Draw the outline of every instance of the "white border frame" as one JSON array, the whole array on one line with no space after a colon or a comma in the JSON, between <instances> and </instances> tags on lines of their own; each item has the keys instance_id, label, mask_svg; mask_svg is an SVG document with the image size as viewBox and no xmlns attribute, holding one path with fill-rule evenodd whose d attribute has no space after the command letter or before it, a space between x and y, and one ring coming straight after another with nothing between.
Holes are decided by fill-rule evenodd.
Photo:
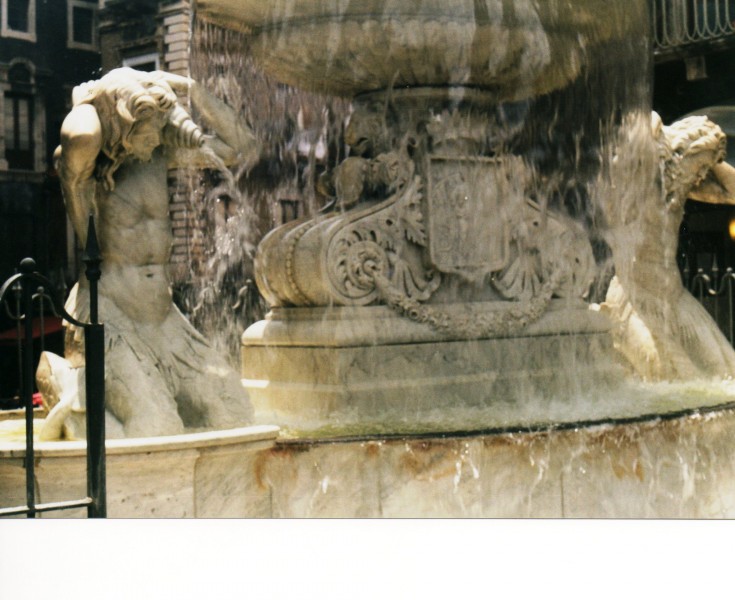
<instances>
[{"instance_id":1,"label":"white border frame","mask_svg":"<svg viewBox=\"0 0 735 600\"><path fill-rule=\"evenodd\" d=\"M37 42L36 31L36 0L29 0L29 31L19 31L12 29L8 26L8 0L2 0L1 15L1 31L2 37L15 38L31 42Z\"/></svg>"}]
</instances>

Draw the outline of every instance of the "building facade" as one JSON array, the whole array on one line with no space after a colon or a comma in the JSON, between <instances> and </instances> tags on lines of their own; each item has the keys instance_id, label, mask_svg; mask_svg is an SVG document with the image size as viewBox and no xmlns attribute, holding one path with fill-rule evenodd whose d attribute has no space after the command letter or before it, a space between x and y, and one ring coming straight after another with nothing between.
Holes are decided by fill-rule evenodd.
<instances>
[{"instance_id":1,"label":"building facade","mask_svg":"<svg viewBox=\"0 0 735 600\"><path fill-rule=\"evenodd\" d=\"M1 16L0 45L0 277L4 278L12 274L19 261L26 256L34 257L42 270L50 275L61 285L73 275L74 265L73 237L69 235L58 178L53 167L53 153L59 142L60 125L69 109L73 86L97 76L100 66L97 19L99 7L97 0L0 0Z\"/></svg>"},{"instance_id":2,"label":"building facade","mask_svg":"<svg viewBox=\"0 0 735 600\"><path fill-rule=\"evenodd\" d=\"M184 75L188 74L189 64L189 41L191 33L191 3L187 0L100 0L100 22L99 33L102 68L105 73L117 67L125 66L146 71L161 70Z\"/></svg>"},{"instance_id":3,"label":"building facade","mask_svg":"<svg viewBox=\"0 0 735 600\"><path fill-rule=\"evenodd\" d=\"M53 166L53 154L59 142L61 124L70 107L73 86L98 76L100 66L97 19L99 7L97 0L0 0L0 282L12 275L24 257L34 257L40 271L48 275L61 294L76 276L78 257L71 228L68 224L58 177ZM16 325L2 309L0 313L0 407L16 407L20 376L18 370ZM46 349L62 353L63 345L58 319L49 316L46 320Z\"/></svg>"}]
</instances>

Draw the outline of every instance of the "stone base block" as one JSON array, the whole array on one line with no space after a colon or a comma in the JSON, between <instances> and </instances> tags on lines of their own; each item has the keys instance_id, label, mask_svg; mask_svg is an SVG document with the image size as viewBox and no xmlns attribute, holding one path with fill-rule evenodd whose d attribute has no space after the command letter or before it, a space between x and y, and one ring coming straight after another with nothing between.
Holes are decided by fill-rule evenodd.
<instances>
[{"instance_id":1,"label":"stone base block","mask_svg":"<svg viewBox=\"0 0 735 600\"><path fill-rule=\"evenodd\" d=\"M498 425L507 425L502 413L523 415L522 404L578 397L587 390L613 386L622 379L622 368L615 356L606 321L598 313L560 303L519 337L486 339L454 339L397 315L385 307L342 309L280 309L247 330L243 337L243 376L253 404L263 419L297 428L317 426L321 423L382 423L407 421L419 427L432 421L437 410L436 420L447 426L447 409L482 409L498 407Z\"/></svg>"}]
</instances>

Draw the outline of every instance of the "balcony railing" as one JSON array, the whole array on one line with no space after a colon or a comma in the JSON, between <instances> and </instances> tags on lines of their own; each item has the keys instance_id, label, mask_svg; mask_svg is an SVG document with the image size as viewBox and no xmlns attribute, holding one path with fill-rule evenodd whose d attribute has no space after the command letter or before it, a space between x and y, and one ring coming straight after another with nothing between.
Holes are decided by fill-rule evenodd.
<instances>
[{"instance_id":1,"label":"balcony railing","mask_svg":"<svg viewBox=\"0 0 735 600\"><path fill-rule=\"evenodd\" d=\"M708 42L715 42L735 34L735 0L652 0L652 16L654 27L654 52L660 53L679 49L686 46Z\"/></svg>"}]
</instances>

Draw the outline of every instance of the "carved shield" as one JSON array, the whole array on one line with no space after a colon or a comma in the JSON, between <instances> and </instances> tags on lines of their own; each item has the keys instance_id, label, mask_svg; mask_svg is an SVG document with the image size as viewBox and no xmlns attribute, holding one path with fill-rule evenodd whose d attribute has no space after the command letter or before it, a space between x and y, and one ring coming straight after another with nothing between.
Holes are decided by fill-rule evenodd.
<instances>
[{"instance_id":1,"label":"carved shield","mask_svg":"<svg viewBox=\"0 0 735 600\"><path fill-rule=\"evenodd\" d=\"M436 268L441 272L461 274L470 279L503 269L509 262L509 247L513 215L519 215L523 202L523 171L517 161L508 159L431 157L428 181L428 225L430 258Z\"/></svg>"}]
</instances>

